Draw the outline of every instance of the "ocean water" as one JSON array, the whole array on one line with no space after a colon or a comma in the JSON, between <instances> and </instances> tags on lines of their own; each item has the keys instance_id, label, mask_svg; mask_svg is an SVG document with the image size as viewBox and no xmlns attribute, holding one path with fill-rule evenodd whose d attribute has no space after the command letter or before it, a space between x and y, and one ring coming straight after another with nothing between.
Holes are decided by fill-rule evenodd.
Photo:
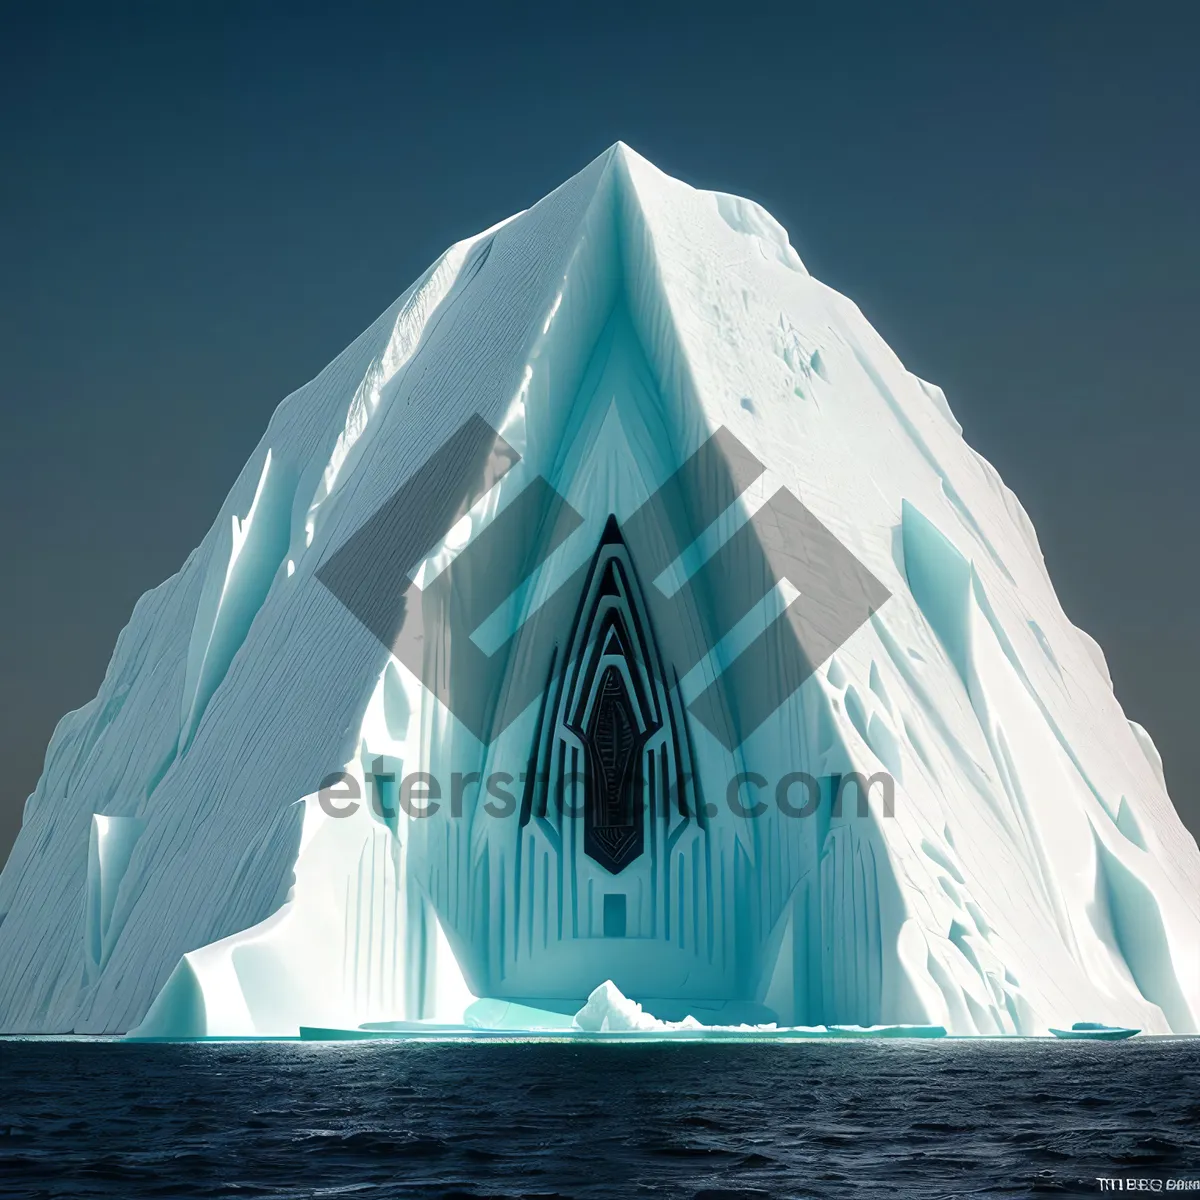
<instances>
[{"instance_id":1,"label":"ocean water","mask_svg":"<svg viewBox=\"0 0 1200 1200\"><path fill-rule=\"evenodd\" d=\"M108 1041L0 1041L0 1195L27 1197L510 1197L877 1197L1098 1195L1102 1179L1151 1180L1148 1189L1177 1194L1181 1180L1200 1190L1200 1041L1137 1039L1117 1044L989 1041L619 1045L347 1043L120 1044Z\"/></svg>"}]
</instances>

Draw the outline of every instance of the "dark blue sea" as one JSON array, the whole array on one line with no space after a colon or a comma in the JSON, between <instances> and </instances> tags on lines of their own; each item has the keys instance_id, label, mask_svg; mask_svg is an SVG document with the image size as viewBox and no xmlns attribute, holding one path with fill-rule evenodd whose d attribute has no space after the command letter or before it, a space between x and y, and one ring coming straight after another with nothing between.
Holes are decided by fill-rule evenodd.
<instances>
[{"instance_id":1,"label":"dark blue sea","mask_svg":"<svg viewBox=\"0 0 1200 1200\"><path fill-rule=\"evenodd\" d=\"M1089 1195L1116 1190L1107 1178L1144 1191L1200 1195L1200 1041L1136 1040L1117 1044L988 1041L619 1045L343 1043L122 1044L104 1041L0 1041L0 1195L27 1197L354 1197L679 1197L688 1200L752 1197L1008 1197L1034 1194Z\"/></svg>"}]
</instances>

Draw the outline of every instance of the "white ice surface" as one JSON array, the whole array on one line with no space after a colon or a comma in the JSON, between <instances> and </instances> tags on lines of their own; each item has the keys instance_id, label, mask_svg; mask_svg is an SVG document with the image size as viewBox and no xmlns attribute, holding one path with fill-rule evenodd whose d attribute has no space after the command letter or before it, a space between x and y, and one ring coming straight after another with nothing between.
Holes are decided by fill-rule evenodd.
<instances>
[{"instance_id":1,"label":"white ice surface","mask_svg":"<svg viewBox=\"0 0 1200 1200\"><path fill-rule=\"evenodd\" d=\"M691 189L618 144L528 211L451 249L318 377L282 402L209 532L178 573L138 602L95 700L60 721L0 886L0 1031L251 1035L427 1017L458 1021L476 996L569 1010L605 981L659 1014L756 1014L789 1025L937 1023L956 1033L1037 1033L1085 1019L1161 1032L1195 1031L1200 1014L1200 853L1173 810L1151 737L1122 713L1098 647L1061 610L1026 513L992 468L966 444L941 390L909 374L851 302L809 276L777 222L749 200ZM586 517L530 586L475 632L489 652L591 554L609 511L624 521L713 430L726 427L769 469L673 571L691 571L780 487L799 498L892 596L733 756L696 722L691 727L705 777L890 771L897 781L894 816L736 819L722 807L705 829L685 825L616 877L571 856L546 828L488 817L470 792L462 819L329 819L315 801L322 779L343 768L365 793L368 772L523 771L529 755L532 709L485 748L314 579L314 573L473 412L500 430L524 461L476 503L417 572L431 580L540 473ZM764 603L679 684L689 704L774 612ZM627 937L603 937L601 896L625 896Z\"/></svg>"},{"instance_id":2,"label":"white ice surface","mask_svg":"<svg viewBox=\"0 0 1200 1200\"><path fill-rule=\"evenodd\" d=\"M702 1028L701 1023L689 1015L676 1022L663 1021L644 1011L641 1005L625 997L611 980L607 980L593 990L586 1003L573 1017L573 1027L586 1032L664 1032L669 1030Z\"/></svg>"}]
</instances>

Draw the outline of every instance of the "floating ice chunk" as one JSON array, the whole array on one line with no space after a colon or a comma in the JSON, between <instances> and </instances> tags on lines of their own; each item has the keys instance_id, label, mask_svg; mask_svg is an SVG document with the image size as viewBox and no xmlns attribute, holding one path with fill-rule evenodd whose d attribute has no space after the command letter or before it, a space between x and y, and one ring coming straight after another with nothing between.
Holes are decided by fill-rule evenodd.
<instances>
[{"instance_id":1,"label":"floating ice chunk","mask_svg":"<svg viewBox=\"0 0 1200 1200\"><path fill-rule=\"evenodd\" d=\"M885 1025L866 1026L834 1025L828 1027L825 1035L834 1038L919 1038L924 1039L945 1037L947 1033L946 1027L939 1025L907 1024Z\"/></svg>"},{"instance_id":2,"label":"floating ice chunk","mask_svg":"<svg viewBox=\"0 0 1200 1200\"><path fill-rule=\"evenodd\" d=\"M572 1017L558 1012L493 998L486 998L475 1001L464 1012L464 1023L470 1029L481 1029L525 1031L536 1031L570 1029L574 1027Z\"/></svg>"},{"instance_id":3,"label":"floating ice chunk","mask_svg":"<svg viewBox=\"0 0 1200 1200\"><path fill-rule=\"evenodd\" d=\"M573 1023L575 1028L589 1032L615 1032L619 1031L658 1032L681 1029L702 1029L702 1024L689 1014L680 1022L661 1021L643 1010L640 1004L627 998L612 981L608 980L593 990L584 1006L575 1015Z\"/></svg>"}]
</instances>

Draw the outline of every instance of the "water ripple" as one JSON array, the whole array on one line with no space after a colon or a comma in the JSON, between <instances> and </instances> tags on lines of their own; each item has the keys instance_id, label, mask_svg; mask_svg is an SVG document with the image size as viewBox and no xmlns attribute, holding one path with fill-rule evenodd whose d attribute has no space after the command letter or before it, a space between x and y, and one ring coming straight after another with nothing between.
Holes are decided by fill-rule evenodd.
<instances>
[{"instance_id":1,"label":"water ripple","mask_svg":"<svg viewBox=\"0 0 1200 1200\"><path fill-rule=\"evenodd\" d=\"M1080 1195L1096 1193L1096 1176L1200 1177L1200 1041L1147 1040L1116 1044L991 1042L698 1045L421 1045L412 1043L124 1045L107 1042L0 1042L0 1196L63 1198L213 1197L512 1198L657 1197L714 1200L737 1198Z\"/></svg>"}]
</instances>

